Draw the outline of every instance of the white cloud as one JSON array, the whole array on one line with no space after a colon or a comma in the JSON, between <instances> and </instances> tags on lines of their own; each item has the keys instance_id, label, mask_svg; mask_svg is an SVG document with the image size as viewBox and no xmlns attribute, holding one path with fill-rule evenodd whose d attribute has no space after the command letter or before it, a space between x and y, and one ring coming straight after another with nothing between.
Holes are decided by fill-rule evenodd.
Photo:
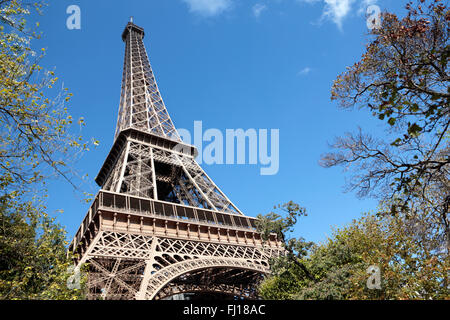
<instances>
[{"instance_id":1,"label":"white cloud","mask_svg":"<svg viewBox=\"0 0 450 320\"><path fill-rule=\"evenodd\" d=\"M252 7L252 11L255 17L257 17L257 18L261 15L262 11L266 10L267 8L267 6L263 4L257 3Z\"/></svg>"},{"instance_id":2,"label":"white cloud","mask_svg":"<svg viewBox=\"0 0 450 320\"><path fill-rule=\"evenodd\" d=\"M377 0L298 0L296 1L311 4L322 2L324 7L321 19L327 19L333 21L337 25L339 29L342 29L342 25L344 20L351 12L355 3L359 3L359 6L357 12L360 15L364 13L367 7L377 2Z\"/></svg>"},{"instance_id":3,"label":"white cloud","mask_svg":"<svg viewBox=\"0 0 450 320\"><path fill-rule=\"evenodd\" d=\"M340 28L338 29L342 29L342 22L343 20L348 14L351 10L351 7L352 3L356 0L325 0L326 5L322 16L330 19Z\"/></svg>"},{"instance_id":4,"label":"white cloud","mask_svg":"<svg viewBox=\"0 0 450 320\"><path fill-rule=\"evenodd\" d=\"M354 12L359 15L364 15L367 9L371 5L376 4L378 0L294 0L300 3L305 3L310 5L319 4L323 4L323 11L320 20L329 20L335 23L342 30L343 22L352 12ZM234 0L181 0L188 5L189 11L205 17L209 17L218 15L232 8ZM261 3L257 3L252 6L252 13L257 19L262 13L262 12L268 9L267 5Z\"/></svg>"},{"instance_id":5,"label":"white cloud","mask_svg":"<svg viewBox=\"0 0 450 320\"><path fill-rule=\"evenodd\" d=\"M229 9L232 5L232 0L181 0L186 3L189 7L190 12L196 13L203 16L208 17L214 16L219 14Z\"/></svg>"},{"instance_id":6,"label":"white cloud","mask_svg":"<svg viewBox=\"0 0 450 320\"><path fill-rule=\"evenodd\" d=\"M305 67L305 68L299 71L298 74L298 75L303 76L307 75L313 70L309 67Z\"/></svg>"}]
</instances>

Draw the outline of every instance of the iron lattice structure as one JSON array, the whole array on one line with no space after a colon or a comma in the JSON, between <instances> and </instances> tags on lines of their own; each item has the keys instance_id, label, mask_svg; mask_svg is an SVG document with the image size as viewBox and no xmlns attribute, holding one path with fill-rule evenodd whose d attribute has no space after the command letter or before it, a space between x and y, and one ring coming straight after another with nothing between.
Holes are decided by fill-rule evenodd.
<instances>
[{"instance_id":1,"label":"iron lattice structure","mask_svg":"<svg viewBox=\"0 0 450 320\"><path fill-rule=\"evenodd\" d=\"M120 105L114 144L96 179L101 188L73 240L69 249L79 257L77 264L88 262L88 299L162 299L183 293L219 293L251 299L257 296L255 286L264 274L269 271L268 259L282 254L282 247L275 235L271 235L268 241L263 241L256 229L256 219L244 215L217 186L195 161L196 148L182 142L162 100L143 42L144 30L131 22L124 29L122 38L126 45Z\"/></svg>"}]
</instances>

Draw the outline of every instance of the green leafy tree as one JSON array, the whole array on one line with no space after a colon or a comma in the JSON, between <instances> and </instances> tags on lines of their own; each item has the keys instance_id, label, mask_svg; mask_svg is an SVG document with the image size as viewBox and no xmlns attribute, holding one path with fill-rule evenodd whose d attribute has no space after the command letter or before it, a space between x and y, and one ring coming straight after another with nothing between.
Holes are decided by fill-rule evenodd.
<instances>
[{"instance_id":1,"label":"green leafy tree","mask_svg":"<svg viewBox=\"0 0 450 320\"><path fill-rule=\"evenodd\" d=\"M67 268L71 264L66 252L65 230L47 215L45 201L47 195L46 182L51 177L61 177L78 189L78 175L72 170L74 161L90 146L81 136L72 134L72 125L74 121L68 113L68 104L72 95L64 88L58 89L58 80L53 71L45 71L39 64L45 53L44 49L37 53L31 48L33 40L40 37L37 31L27 25L26 17L36 11L40 14L44 4L41 2L33 3L17 0L0 0L0 207L1 211L0 232L0 297L6 299L71 299L80 297L80 292L73 290L67 290L66 281L68 277ZM84 125L83 119L78 119L78 125Z\"/></svg>"},{"instance_id":2,"label":"green leafy tree","mask_svg":"<svg viewBox=\"0 0 450 320\"><path fill-rule=\"evenodd\" d=\"M306 209L291 201L281 205L275 206L275 210L265 215L257 215L257 230L261 233L262 239L266 242L269 238L270 234L276 234L277 238L282 244L286 254L270 261L273 276L265 281L260 291L262 296L267 299L287 299L291 291L298 285L297 280L303 285L307 282L313 279L311 273L304 264L303 259L307 254L313 243L307 242L302 238L293 238L288 235L294 231L294 227L300 217L307 216ZM266 290L267 286L271 288ZM291 270L295 270L294 274Z\"/></svg>"},{"instance_id":3,"label":"green leafy tree","mask_svg":"<svg viewBox=\"0 0 450 320\"><path fill-rule=\"evenodd\" d=\"M444 250L429 250L429 240L425 241L424 237L434 238L410 226L414 225L423 226L417 220L413 223L397 216L367 214L343 228L337 229L324 244L301 246L307 250L295 256L288 256L272 261L272 274L264 280L260 287L260 295L266 299L444 299L448 298L448 283L449 261ZM366 285L369 278L368 269L371 265L380 268L381 289L371 289ZM289 242L305 243L303 239L291 240ZM282 224L284 219L280 217L276 219Z\"/></svg>"},{"instance_id":4,"label":"green leafy tree","mask_svg":"<svg viewBox=\"0 0 450 320\"><path fill-rule=\"evenodd\" d=\"M11 211L7 203L2 202L0 209L0 295L1 299L38 299L67 300L83 298L84 278L80 274L79 281L79 287L72 288L67 285L73 273L69 272L72 264L70 257L67 253L66 233L62 227L55 223L55 219L47 216L39 209L22 207L22 211ZM29 214L35 210L35 214Z\"/></svg>"},{"instance_id":5,"label":"green leafy tree","mask_svg":"<svg viewBox=\"0 0 450 320\"><path fill-rule=\"evenodd\" d=\"M306 209L291 201L290 202L274 207L279 212L271 212L265 215L257 215L257 228L261 233L262 238L265 242L269 238L270 234L276 234L278 240L280 240L286 253L286 255L274 261L278 263L288 261L294 263L307 277L311 277L306 267L301 263L301 259L305 256L312 245L312 243L307 242L302 238L297 239L288 237L288 234L293 232L293 229L299 217L307 216Z\"/></svg>"}]
</instances>

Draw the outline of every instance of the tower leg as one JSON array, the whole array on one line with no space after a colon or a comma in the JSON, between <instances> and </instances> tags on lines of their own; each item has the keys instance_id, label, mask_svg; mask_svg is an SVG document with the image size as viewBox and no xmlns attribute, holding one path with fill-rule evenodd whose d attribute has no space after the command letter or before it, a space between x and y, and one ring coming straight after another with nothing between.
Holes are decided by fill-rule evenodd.
<instances>
[{"instance_id":1,"label":"tower leg","mask_svg":"<svg viewBox=\"0 0 450 320\"><path fill-rule=\"evenodd\" d=\"M158 242L158 238L154 237L152 240L151 249L152 254L150 259L146 260L146 264L142 281L141 283L139 292L136 295L136 300L145 300L147 289L150 279L152 275L152 271L154 271L153 265L155 261L155 259L156 247Z\"/></svg>"}]
</instances>

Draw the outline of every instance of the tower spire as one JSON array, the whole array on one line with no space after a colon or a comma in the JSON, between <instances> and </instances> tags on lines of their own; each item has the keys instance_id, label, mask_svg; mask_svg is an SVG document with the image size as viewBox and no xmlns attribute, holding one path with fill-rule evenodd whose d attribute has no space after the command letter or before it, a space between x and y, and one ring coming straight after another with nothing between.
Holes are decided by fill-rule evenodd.
<instances>
[{"instance_id":1,"label":"tower spire","mask_svg":"<svg viewBox=\"0 0 450 320\"><path fill-rule=\"evenodd\" d=\"M125 54L121 96L115 137L117 137L121 131L132 128L177 141L181 140L167 111L156 82L147 54L143 41L145 33L143 28L133 24L133 18L131 17L130 21L125 28L122 38L126 45L125 50Z\"/></svg>"}]
</instances>

